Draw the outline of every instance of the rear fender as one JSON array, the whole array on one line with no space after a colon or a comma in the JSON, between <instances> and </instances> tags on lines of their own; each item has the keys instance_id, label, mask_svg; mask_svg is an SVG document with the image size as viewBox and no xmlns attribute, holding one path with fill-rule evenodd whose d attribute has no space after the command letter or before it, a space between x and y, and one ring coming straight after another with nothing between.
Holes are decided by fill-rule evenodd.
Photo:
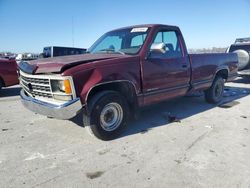
<instances>
[{"instance_id":1,"label":"rear fender","mask_svg":"<svg viewBox=\"0 0 250 188\"><path fill-rule=\"evenodd\" d=\"M227 81L229 73L229 68L226 66L222 66L218 67L213 77L213 82L214 80L216 77L216 76L221 75L224 80L225 78L225 81Z\"/></svg>"}]
</instances>

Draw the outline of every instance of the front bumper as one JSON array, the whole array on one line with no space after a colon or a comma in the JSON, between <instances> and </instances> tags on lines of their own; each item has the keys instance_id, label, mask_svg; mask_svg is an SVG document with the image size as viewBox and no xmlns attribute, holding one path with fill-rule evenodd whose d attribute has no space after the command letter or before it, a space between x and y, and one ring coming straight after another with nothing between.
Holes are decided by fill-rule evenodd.
<instances>
[{"instance_id":1,"label":"front bumper","mask_svg":"<svg viewBox=\"0 0 250 188\"><path fill-rule=\"evenodd\" d=\"M80 99L78 98L75 99L67 102L61 105L56 105L38 100L26 95L22 89L20 93L22 103L26 108L32 111L49 117L53 117L59 119L64 119L62 120L70 119L74 117L81 111L82 107L82 105Z\"/></svg>"}]
</instances>

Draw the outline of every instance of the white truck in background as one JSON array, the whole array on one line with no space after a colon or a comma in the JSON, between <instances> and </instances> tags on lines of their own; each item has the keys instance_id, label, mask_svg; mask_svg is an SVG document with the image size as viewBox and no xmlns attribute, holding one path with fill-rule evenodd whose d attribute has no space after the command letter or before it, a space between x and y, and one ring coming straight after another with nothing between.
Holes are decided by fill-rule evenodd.
<instances>
[{"instance_id":1,"label":"white truck in background","mask_svg":"<svg viewBox=\"0 0 250 188\"><path fill-rule=\"evenodd\" d=\"M236 39L235 43L230 46L227 51L229 53L237 53L239 62L239 68L238 75L244 77L249 77L250 75L250 37L246 38L240 38Z\"/></svg>"},{"instance_id":2,"label":"white truck in background","mask_svg":"<svg viewBox=\"0 0 250 188\"><path fill-rule=\"evenodd\" d=\"M43 53L38 54L36 53L21 53L16 56L16 61L19 62L23 60L28 61L34 60L42 58L49 58L61 56L76 55L87 53L86 52L87 49L82 48L68 47L50 46L48 47L44 47L43 49Z\"/></svg>"},{"instance_id":3,"label":"white truck in background","mask_svg":"<svg viewBox=\"0 0 250 188\"><path fill-rule=\"evenodd\" d=\"M51 46L47 47L44 47L43 52L42 54L43 58L49 58L61 56L74 55L84 54L84 53L88 50L83 48L67 47Z\"/></svg>"}]
</instances>

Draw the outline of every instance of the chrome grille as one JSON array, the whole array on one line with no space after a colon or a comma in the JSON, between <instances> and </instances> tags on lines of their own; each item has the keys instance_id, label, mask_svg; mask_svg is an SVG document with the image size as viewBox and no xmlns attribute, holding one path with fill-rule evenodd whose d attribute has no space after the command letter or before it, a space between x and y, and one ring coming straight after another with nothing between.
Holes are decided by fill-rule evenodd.
<instances>
[{"instance_id":1,"label":"chrome grille","mask_svg":"<svg viewBox=\"0 0 250 188\"><path fill-rule=\"evenodd\" d=\"M21 79L26 82L30 82L29 83L31 82L35 84L42 84L49 85L49 79L43 79L39 78L38 80L38 78L34 78L26 77L22 75L20 75Z\"/></svg>"},{"instance_id":2,"label":"chrome grille","mask_svg":"<svg viewBox=\"0 0 250 188\"><path fill-rule=\"evenodd\" d=\"M23 88L27 94L33 97L37 97L35 96L41 97L52 98L53 96L51 89L50 82L50 80L45 78L40 78L28 76L26 76L20 72L20 83Z\"/></svg>"}]
</instances>

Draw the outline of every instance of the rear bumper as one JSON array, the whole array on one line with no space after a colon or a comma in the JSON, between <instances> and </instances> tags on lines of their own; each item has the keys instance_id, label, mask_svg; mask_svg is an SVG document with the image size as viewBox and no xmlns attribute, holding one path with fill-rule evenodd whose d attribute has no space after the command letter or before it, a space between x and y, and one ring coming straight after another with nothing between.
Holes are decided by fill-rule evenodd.
<instances>
[{"instance_id":1,"label":"rear bumper","mask_svg":"<svg viewBox=\"0 0 250 188\"><path fill-rule=\"evenodd\" d=\"M53 117L59 119L70 119L74 117L81 111L82 107L82 105L80 99L78 98L75 99L65 103L61 105L56 105L38 100L26 95L22 89L20 93L22 103L26 108L32 111L49 117Z\"/></svg>"}]
</instances>

